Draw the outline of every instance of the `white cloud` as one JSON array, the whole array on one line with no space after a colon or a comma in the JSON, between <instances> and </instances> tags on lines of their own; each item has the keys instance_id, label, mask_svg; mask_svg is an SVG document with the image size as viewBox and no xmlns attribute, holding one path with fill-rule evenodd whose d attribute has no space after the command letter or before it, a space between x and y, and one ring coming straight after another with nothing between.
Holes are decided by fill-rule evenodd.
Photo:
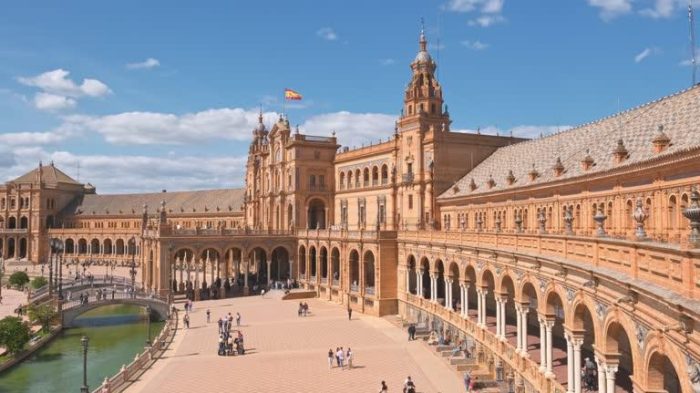
<instances>
[{"instance_id":1,"label":"white cloud","mask_svg":"<svg viewBox=\"0 0 700 393\"><path fill-rule=\"evenodd\" d=\"M370 143L376 143L380 138L385 139L393 134L396 116L378 113L353 113L345 111L331 113L313 116L304 122L300 128L306 133L314 135L321 135L330 136L334 130L340 144L347 146L355 146L366 145Z\"/></svg>"},{"instance_id":2,"label":"white cloud","mask_svg":"<svg viewBox=\"0 0 700 393\"><path fill-rule=\"evenodd\" d=\"M100 194L111 193L157 192L164 188L170 191L238 187L243 185L246 157L216 156L180 156L170 155L163 157L120 155L77 155L64 151L51 152L36 147L13 149L9 157L0 160L0 177L8 180L21 175L36 167L41 159L44 163L53 161L55 165L70 175L76 178L76 166L80 163L80 181L93 183Z\"/></svg>"},{"instance_id":3,"label":"white cloud","mask_svg":"<svg viewBox=\"0 0 700 393\"><path fill-rule=\"evenodd\" d=\"M380 62L381 65L386 66L395 64L395 60L391 58L384 58L386 59L381 59Z\"/></svg>"},{"instance_id":4,"label":"white cloud","mask_svg":"<svg viewBox=\"0 0 700 393\"><path fill-rule=\"evenodd\" d=\"M77 115L65 117L64 126L82 131L95 132L102 135L107 142L118 145L135 144L139 145L152 144L181 144L206 140L221 139L247 141L250 137L252 129L258 124L258 111L239 108L220 108L179 115L169 113L147 112L127 112L118 114L102 116L89 116ZM268 124L278 119L276 113L268 113L263 116Z\"/></svg>"},{"instance_id":5,"label":"white cloud","mask_svg":"<svg viewBox=\"0 0 700 393\"><path fill-rule=\"evenodd\" d=\"M34 106L38 109L52 112L62 110L75 108L77 104L77 99L84 97L100 97L112 93L107 85L96 79L83 79L82 83L78 84L69 78L69 72L62 69L56 69L31 77L18 77L17 80L22 84L40 89L42 91L35 94L33 102Z\"/></svg>"},{"instance_id":6,"label":"white cloud","mask_svg":"<svg viewBox=\"0 0 700 393\"><path fill-rule=\"evenodd\" d=\"M632 0L587 0L588 4L592 6L600 9L600 16L602 19L607 21L613 19L618 16L626 14L632 11Z\"/></svg>"},{"instance_id":7,"label":"white cloud","mask_svg":"<svg viewBox=\"0 0 700 393\"><path fill-rule=\"evenodd\" d=\"M470 26L489 27L495 24L503 23L506 19L501 15L483 15L467 22Z\"/></svg>"},{"instance_id":8,"label":"white cloud","mask_svg":"<svg viewBox=\"0 0 700 393\"><path fill-rule=\"evenodd\" d=\"M316 32L316 35L324 40L333 41L338 39L338 36L332 28L328 27L323 27Z\"/></svg>"},{"instance_id":9,"label":"white cloud","mask_svg":"<svg viewBox=\"0 0 700 393\"><path fill-rule=\"evenodd\" d=\"M35 94L33 102L34 106L38 109L48 111L57 111L74 108L77 103L75 99L69 97L42 92Z\"/></svg>"},{"instance_id":10,"label":"white cloud","mask_svg":"<svg viewBox=\"0 0 700 393\"><path fill-rule=\"evenodd\" d=\"M687 0L655 0L653 8L646 8L641 10L640 14L656 19L663 18L668 18L672 16L674 12L680 9L687 7Z\"/></svg>"},{"instance_id":11,"label":"white cloud","mask_svg":"<svg viewBox=\"0 0 700 393\"><path fill-rule=\"evenodd\" d=\"M160 61L154 58L149 58L142 62L132 63L127 63L126 68L130 70L145 69L150 69L161 66L160 65Z\"/></svg>"},{"instance_id":12,"label":"white cloud","mask_svg":"<svg viewBox=\"0 0 700 393\"><path fill-rule=\"evenodd\" d=\"M649 57L653 55L656 55L661 53L660 49L656 47L648 47L634 57L634 59L635 63L639 63L643 61Z\"/></svg>"},{"instance_id":13,"label":"white cloud","mask_svg":"<svg viewBox=\"0 0 700 393\"><path fill-rule=\"evenodd\" d=\"M466 41L462 41L462 45L463 45L468 48L474 50L483 50L489 47L489 44L486 44L478 40L474 41L464 40Z\"/></svg>"},{"instance_id":14,"label":"white cloud","mask_svg":"<svg viewBox=\"0 0 700 393\"><path fill-rule=\"evenodd\" d=\"M454 12L464 13L467 12L471 12L477 10L483 13L501 13L504 4L504 0L449 0L443 7L443 9Z\"/></svg>"},{"instance_id":15,"label":"white cloud","mask_svg":"<svg viewBox=\"0 0 700 393\"><path fill-rule=\"evenodd\" d=\"M76 98L85 96L98 97L111 93L111 91L107 85L100 81L95 79L84 79L82 84L78 85L72 80L68 78L70 72L62 69L55 70L46 72L33 77L19 77L18 81L23 84L29 86L36 87L48 93Z\"/></svg>"}]
</instances>

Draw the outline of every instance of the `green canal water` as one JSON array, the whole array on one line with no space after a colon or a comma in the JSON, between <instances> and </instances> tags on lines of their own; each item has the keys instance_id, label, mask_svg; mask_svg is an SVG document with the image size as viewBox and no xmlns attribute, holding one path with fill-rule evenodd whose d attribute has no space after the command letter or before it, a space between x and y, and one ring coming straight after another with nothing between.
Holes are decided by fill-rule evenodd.
<instances>
[{"instance_id":1,"label":"green canal water","mask_svg":"<svg viewBox=\"0 0 700 393\"><path fill-rule=\"evenodd\" d=\"M113 375L120 369L122 364L128 364L133 360L136 353L142 352L147 336L147 322L142 308L130 305L103 306L84 314L75 321L81 326L64 330L59 336L24 362L0 374L0 393L62 393L79 392L82 384L82 350L80 340L85 334L89 338L88 361L88 384L91 391L99 387L105 377ZM152 337L158 334L163 326L163 322L151 322Z\"/></svg>"}]
</instances>

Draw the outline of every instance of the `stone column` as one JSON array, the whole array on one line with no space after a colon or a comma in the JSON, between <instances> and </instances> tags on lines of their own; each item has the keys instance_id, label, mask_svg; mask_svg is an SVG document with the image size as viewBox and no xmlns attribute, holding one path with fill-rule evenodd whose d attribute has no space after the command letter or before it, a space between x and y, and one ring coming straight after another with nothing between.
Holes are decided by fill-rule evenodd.
<instances>
[{"instance_id":1,"label":"stone column","mask_svg":"<svg viewBox=\"0 0 700 393\"><path fill-rule=\"evenodd\" d=\"M500 307L502 300L500 297L496 296L495 298L496 306L496 336L499 340L501 337L501 307Z\"/></svg>"},{"instance_id":2,"label":"stone column","mask_svg":"<svg viewBox=\"0 0 700 393\"><path fill-rule=\"evenodd\" d=\"M431 273L430 276L431 287L431 291L430 298L433 303L437 302L437 289L436 287L437 279L435 275Z\"/></svg>"},{"instance_id":3,"label":"stone column","mask_svg":"<svg viewBox=\"0 0 700 393\"><path fill-rule=\"evenodd\" d=\"M405 290L406 294L410 294L410 270L407 266L405 277L406 277L405 282ZM331 275L331 280L333 279L333 275Z\"/></svg>"},{"instance_id":4,"label":"stone column","mask_svg":"<svg viewBox=\"0 0 700 393\"><path fill-rule=\"evenodd\" d=\"M272 263L271 256L268 256L267 263L267 283L269 287L271 284L272 279L271 276L271 265ZM279 272L279 269L278 270Z\"/></svg>"},{"instance_id":5,"label":"stone column","mask_svg":"<svg viewBox=\"0 0 700 393\"><path fill-rule=\"evenodd\" d=\"M574 391L573 387L574 383L574 379L576 376L576 371L573 366L574 361L573 360L574 356L573 349L573 343L571 338L569 334L565 334L565 337L567 345L567 393L573 393Z\"/></svg>"},{"instance_id":6,"label":"stone column","mask_svg":"<svg viewBox=\"0 0 700 393\"><path fill-rule=\"evenodd\" d=\"M502 297L500 303L500 323L501 328L500 335L502 341L506 341L506 304L508 299L504 297Z\"/></svg>"},{"instance_id":7,"label":"stone column","mask_svg":"<svg viewBox=\"0 0 700 393\"><path fill-rule=\"evenodd\" d=\"M546 364L547 360L546 353L546 346L547 342L546 337L545 321L544 318L539 318L540 336L540 364L539 371L544 374L546 370Z\"/></svg>"},{"instance_id":8,"label":"stone column","mask_svg":"<svg viewBox=\"0 0 700 393\"><path fill-rule=\"evenodd\" d=\"M597 369L598 381L598 393L607 393L606 378L606 374L605 369L606 371L605 363L596 356Z\"/></svg>"},{"instance_id":9,"label":"stone column","mask_svg":"<svg viewBox=\"0 0 700 393\"><path fill-rule=\"evenodd\" d=\"M444 278L445 288L445 308L449 310L451 310L452 300L452 280L447 278Z\"/></svg>"},{"instance_id":10,"label":"stone column","mask_svg":"<svg viewBox=\"0 0 700 393\"><path fill-rule=\"evenodd\" d=\"M547 320L545 325L546 327L546 359L547 359L545 377L554 377L552 366L552 329L554 324L554 320Z\"/></svg>"},{"instance_id":11,"label":"stone column","mask_svg":"<svg viewBox=\"0 0 700 393\"><path fill-rule=\"evenodd\" d=\"M249 258L245 258L243 261L244 267L244 295L247 295L249 292L248 280L249 262Z\"/></svg>"},{"instance_id":12,"label":"stone column","mask_svg":"<svg viewBox=\"0 0 700 393\"><path fill-rule=\"evenodd\" d=\"M573 353L574 360L574 390L573 388L574 393L581 393L581 379L580 375L581 365L581 347L584 341L582 337L578 337L574 336L573 343L573 347L574 355Z\"/></svg>"},{"instance_id":13,"label":"stone column","mask_svg":"<svg viewBox=\"0 0 700 393\"><path fill-rule=\"evenodd\" d=\"M522 321L521 317L522 313L522 306L516 302L515 306L516 314L516 353L518 354L522 353L522 341L523 337L522 330Z\"/></svg>"},{"instance_id":14,"label":"stone column","mask_svg":"<svg viewBox=\"0 0 700 393\"><path fill-rule=\"evenodd\" d=\"M469 309L469 292L470 284L465 282L464 287L464 307L463 305L464 315L465 319L469 319L469 313L468 315Z\"/></svg>"},{"instance_id":15,"label":"stone column","mask_svg":"<svg viewBox=\"0 0 700 393\"><path fill-rule=\"evenodd\" d=\"M527 316L529 312L529 306L524 305L521 310L521 320L522 318L521 327L521 350L524 357L527 358L529 357L528 348L528 334L527 330L528 324L527 326L528 319L527 321Z\"/></svg>"},{"instance_id":16,"label":"stone column","mask_svg":"<svg viewBox=\"0 0 700 393\"><path fill-rule=\"evenodd\" d=\"M482 290L479 288L476 289L477 297L477 326L481 327L482 325L482 310L483 306L482 301Z\"/></svg>"},{"instance_id":17,"label":"stone column","mask_svg":"<svg viewBox=\"0 0 700 393\"><path fill-rule=\"evenodd\" d=\"M422 282L423 284L422 276L423 278L423 273L421 269L417 269L416 272L416 291L417 295L421 298L423 298L423 287Z\"/></svg>"},{"instance_id":18,"label":"stone column","mask_svg":"<svg viewBox=\"0 0 700 393\"><path fill-rule=\"evenodd\" d=\"M487 314L486 310L487 306L486 297L488 290L489 289L483 289L481 295L482 300L481 298L482 307L481 309L482 313L481 317L482 321L482 327L486 329L487 323Z\"/></svg>"},{"instance_id":19,"label":"stone column","mask_svg":"<svg viewBox=\"0 0 700 393\"><path fill-rule=\"evenodd\" d=\"M606 380L606 392L610 392L611 393L615 391L615 378L618 367L617 365L608 364L605 368Z\"/></svg>"},{"instance_id":20,"label":"stone column","mask_svg":"<svg viewBox=\"0 0 700 393\"><path fill-rule=\"evenodd\" d=\"M465 285L464 283L460 283L459 288L460 286L460 303L461 307L460 314L463 318L467 314L465 313L466 309L465 296Z\"/></svg>"}]
</instances>

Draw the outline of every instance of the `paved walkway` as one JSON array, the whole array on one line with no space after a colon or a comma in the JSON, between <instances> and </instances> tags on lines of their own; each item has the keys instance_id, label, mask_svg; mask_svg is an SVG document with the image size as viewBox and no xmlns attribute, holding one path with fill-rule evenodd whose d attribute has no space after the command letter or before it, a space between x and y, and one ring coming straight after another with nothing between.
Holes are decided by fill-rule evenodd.
<instances>
[{"instance_id":1,"label":"paved walkway","mask_svg":"<svg viewBox=\"0 0 700 393\"><path fill-rule=\"evenodd\" d=\"M378 392L382 380L386 380L391 392L400 392L404 380L409 374L417 385L419 392L459 392L463 390L460 377L421 342L407 342L405 333L384 319L353 313L353 321L348 321L346 311L340 306L314 299L307 300L312 313L307 317L297 317L298 302L280 300L273 295L264 299L260 296L198 302L191 316L191 328L179 331L164 359L158 361L128 392L199 392L218 391L273 392ZM223 357L217 356L217 318L229 312L240 312L247 352L245 356ZM327 351L338 346L351 347L354 353L354 370L328 369ZM212 310L212 324L206 324L205 308Z\"/></svg>"},{"instance_id":2,"label":"paved walkway","mask_svg":"<svg viewBox=\"0 0 700 393\"><path fill-rule=\"evenodd\" d=\"M3 288L1 296L2 296L2 304L0 304L0 319L1 319L7 316L18 316L14 311L20 304L27 305L27 296L24 292L11 289Z\"/></svg>"}]
</instances>

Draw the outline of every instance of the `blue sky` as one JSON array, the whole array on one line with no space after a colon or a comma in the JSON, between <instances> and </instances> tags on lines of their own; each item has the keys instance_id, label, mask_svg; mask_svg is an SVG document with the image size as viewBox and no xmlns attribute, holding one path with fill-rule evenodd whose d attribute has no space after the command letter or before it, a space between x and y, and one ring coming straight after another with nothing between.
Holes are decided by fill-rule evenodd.
<instances>
[{"instance_id":1,"label":"blue sky","mask_svg":"<svg viewBox=\"0 0 700 393\"><path fill-rule=\"evenodd\" d=\"M336 130L342 144L358 145L391 135L410 73L409 64L416 52L420 20L423 16L433 58L439 59L439 75L455 129L513 133L518 136L534 136L590 121L689 87L691 68L682 63L690 58L686 0L513 0L291 1L243 2L225 1L126 1L114 2L76 1L7 1L0 13L0 178L9 179L36 166L39 160L52 161L75 177L80 164L80 180L92 182L100 192L131 192L240 186L248 142L260 104L269 126L281 109L282 90L287 86L304 94L304 100L288 108L289 121L309 133L327 135Z\"/></svg>"}]
</instances>

